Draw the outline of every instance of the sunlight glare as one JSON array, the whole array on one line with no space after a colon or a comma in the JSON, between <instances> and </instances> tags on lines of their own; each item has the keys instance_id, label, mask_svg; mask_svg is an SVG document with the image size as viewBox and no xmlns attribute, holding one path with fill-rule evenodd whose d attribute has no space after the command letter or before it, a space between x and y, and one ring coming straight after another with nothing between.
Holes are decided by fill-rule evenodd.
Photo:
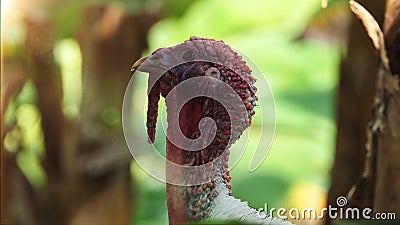
<instances>
[{"instance_id":1,"label":"sunlight glare","mask_svg":"<svg viewBox=\"0 0 400 225\"><path fill-rule=\"evenodd\" d=\"M11 6L11 0L2 0L1 3L1 17L2 21L4 19L3 17L7 16L8 12L9 13Z\"/></svg>"}]
</instances>

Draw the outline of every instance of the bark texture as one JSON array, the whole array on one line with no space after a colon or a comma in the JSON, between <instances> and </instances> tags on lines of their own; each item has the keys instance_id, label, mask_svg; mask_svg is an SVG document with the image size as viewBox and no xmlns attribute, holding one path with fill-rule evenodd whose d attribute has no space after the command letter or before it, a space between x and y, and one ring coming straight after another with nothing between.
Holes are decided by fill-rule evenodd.
<instances>
[{"instance_id":1,"label":"bark texture","mask_svg":"<svg viewBox=\"0 0 400 225\"><path fill-rule=\"evenodd\" d=\"M398 218L400 214L400 85L399 81L400 71L400 1L394 0L389 0L387 10L385 17L384 34L390 65L390 72L381 66L380 72L384 78L383 86L379 87L381 93L378 92L376 95L383 94L383 124L381 133L375 133L377 140L376 150L377 152L376 185L374 203L374 210L377 212L395 212ZM377 106L373 109L376 113L380 112L382 106Z\"/></svg>"},{"instance_id":2,"label":"bark texture","mask_svg":"<svg viewBox=\"0 0 400 225\"><path fill-rule=\"evenodd\" d=\"M347 57L342 58L340 69L340 79L338 96L337 101L337 130L336 149L334 165L331 173L332 181L328 196L328 204L335 206L337 197L346 195L353 185L357 182L361 186L355 196L350 203L355 206L364 207L372 205L372 198L373 182L371 178L363 179L362 176L365 165L366 152L365 147L367 141L366 132L367 124L372 118L371 110L376 84L378 68L378 58L373 50L371 42L365 32L364 28L357 18L353 16L348 30ZM370 10L380 24L383 24L385 7L385 1L368 0L363 2L363 5Z\"/></svg>"},{"instance_id":3,"label":"bark texture","mask_svg":"<svg viewBox=\"0 0 400 225\"><path fill-rule=\"evenodd\" d=\"M353 11L361 20L367 31L363 36L368 33L373 42L377 52L379 53L378 70L375 85L376 89L372 103L372 118L368 124L365 149L364 153L366 157L359 157L354 160L365 159L363 175L361 180L357 179L353 180L353 186L350 190L348 197L352 205L358 207L369 207L373 208L374 212L395 212L398 218L400 206L400 166L399 162L400 158L400 85L399 81L400 63L400 2L395 0L388 0L386 10L384 25L384 32L382 33L372 17L358 7L356 2L350 2ZM335 187L334 185L331 189L330 201L333 201L332 191ZM353 168L353 163L349 162L349 169ZM371 60L367 60L363 63L370 64ZM354 111L358 113L364 113L358 109ZM335 182L335 175L333 172L333 178ZM338 166L336 161L335 167Z\"/></svg>"}]
</instances>

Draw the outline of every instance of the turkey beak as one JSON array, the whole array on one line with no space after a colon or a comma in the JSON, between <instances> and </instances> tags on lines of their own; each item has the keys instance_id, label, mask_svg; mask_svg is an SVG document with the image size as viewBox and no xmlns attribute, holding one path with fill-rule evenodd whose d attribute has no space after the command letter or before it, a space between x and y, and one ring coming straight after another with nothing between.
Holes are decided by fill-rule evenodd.
<instances>
[{"instance_id":1,"label":"turkey beak","mask_svg":"<svg viewBox=\"0 0 400 225\"><path fill-rule=\"evenodd\" d=\"M144 57L143 57L138 60L132 65L131 70L133 73L136 69L137 71L139 67L147 60L148 56ZM144 71L143 71L139 69L139 71L146 72Z\"/></svg>"}]
</instances>

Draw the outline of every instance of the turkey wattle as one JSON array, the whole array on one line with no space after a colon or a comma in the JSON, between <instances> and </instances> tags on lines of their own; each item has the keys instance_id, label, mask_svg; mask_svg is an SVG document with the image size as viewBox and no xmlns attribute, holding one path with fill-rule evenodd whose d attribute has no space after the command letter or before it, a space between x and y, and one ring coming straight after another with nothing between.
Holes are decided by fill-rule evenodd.
<instances>
[{"instance_id":1,"label":"turkey wattle","mask_svg":"<svg viewBox=\"0 0 400 225\"><path fill-rule=\"evenodd\" d=\"M181 44L171 47L159 49L153 52L151 56L143 58L137 61L132 68L149 74L147 125L149 141L154 143L158 110L158 102L163 95L166 99L168 125L166 159L176 164L195 167L204 166L192 173L167 169L167 177L180 176L186 181L186 186L167 184L167 204L170 224L181 224L192 221L209 220L234 220L246 222L253 224L292 224L280 219L264 216L260 217L257 211L239 200L231 196L230 174L228 170L229 148L240 136L244 130L250 126L252 117L255 113L254 108L258 99L256 95L255 78L251 76L251 70L240 56L222 41L195 37L191 37L190 39ZM234 102L230 110L220 101L203 95L191 99L179 108L180 100L191 92L200 89L211 95L217 93L219 98ZM212 136L207 145L202 146L194 146L198 151L189 150L182 147L187 141ZM201 129L201 119L209 117L214 121L216 129L214 133L209 129ZM174 87L193 78L206 78L187 85L183 89L172 92ZM221 91L221 83L230 87L233 91ZM181 131L185 138L175 135Z\"/></svg>"}]
</instances>

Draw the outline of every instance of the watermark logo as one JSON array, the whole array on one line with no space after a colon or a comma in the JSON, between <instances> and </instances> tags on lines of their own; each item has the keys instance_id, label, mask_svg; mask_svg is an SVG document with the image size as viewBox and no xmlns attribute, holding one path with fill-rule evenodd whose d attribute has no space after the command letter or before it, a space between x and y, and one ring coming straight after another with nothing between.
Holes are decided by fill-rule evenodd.
<instances>
[{"instance_id":1,"label":"watermark logo","mask_svg":"<svg viewBox=\"0 0 400 225\"><path fill-rule=\"evenodd\" d=\"M397 215L393 212L375 212L370 208L366 207L366 208L361 209L354 207L347 207L348 202L347 198L343 196L339 196L336 201L338 207L334 207L331 205L321 209L309 208L305 208L301 209L293 208L288 209L284 208L273 208L269 209L267 202L263 208L258 209L257 213L259 218L264 219L271 217L277 217L282 219L299 220L319 220L323 219L327 217L333 220L338 219L343 220L354 219L358 220L362 219L369 220L395 220Z\"/></svg>"},{"instance_id":2,"label":"watermark logo","mask_svg":"<svg viewBox=\"0 0 400 225\"><path fill-rule=\"evenodd\" d=\"M158 118L158 127L162 127L163 134L157 130L157 137L166 137L174 145L184 150L197 152L207 147L216 136L217 130L215 121L208 117L202 118L199 122L200 137L195 138L189 138L184 135L178 121L183 106L189 101L198 97L207 97L220 103L229 114L231 128L240 127L248 118L248 106L243 102L236 89L232 85L228 85L230 77L221 78L221 73L213 66L204 71L204 76L190 77L201 69L205 62L211 65L222 65L225 69L239 74L237 65L227 60L221 60L221 58L233 57L235 52L239 53L238 58L246 62L246 64L252 71L251 75L256 78L257 94L258 99L257 105L254 109L257 116L257 126L250 126L238 139L236 131L228 132L230 136L228 146L231 151L230 160L230 170L238 162L245 151L253 151L253 156L249 164L249 171L251 172L257 169L266 157L272 142L275 130L275 106L272 93L268 83L263 73L251 59L237 50L226 53L217 51L209 48L201 49L204 45L203 40L190 40L190 45L199 47L188 51L186 47L187 42L176 46L158 50L146 59L142 60L132 76L125 93L122 112L122 120L125 139L131 153L139 165L150 175L158 180L172 184L188 186L202 184L210 181L207 177L206 181L195 175L195 180L189 181L183 177L174 176L171 180L166 175L166 168L173 171L183 171L187 174L196 174L200 171L205 171L211 165L206 164L198 166L180 165L169 161L161 153L166 149L157 149L161 144L149 144L147 140L146 116L147 106L146 100L152 89L161 83L161 92L168 90L168 95L164 96L167 103L175 99L174 105L170 104L166 110L165 104L161 104L161 114ZM148 93L137 93L135 89L140 80L147 79L149 75L142 72L148 69L152 71L148 80ZM247 143L250 135L256 135L252 140L257 142L257 148L247 149ZM226 50L226 45L221 42L215 42L214 45L221 45ZM168 85L175 79L179 80L175 85ZM244 82L253 82L239 77ZM133 97L141 94L142 98ZM154 105L151 106L154 114ZM231 120L236 117L240 119ZM147 67L145 70L140 67ZM148 150L150 145L152 150Z\"/></svg>"},{"instance_id":3,"label":"watermark logo","mask_svg":"<svg viewBox=\"0 0 400 225\"><path fill-rule=\"evenodd\" d=\"M339 207L343 207L343 206L347 205L347 198L343 196L339 196L336 201L336 202Z\"/></svg>"}]
</instances>

